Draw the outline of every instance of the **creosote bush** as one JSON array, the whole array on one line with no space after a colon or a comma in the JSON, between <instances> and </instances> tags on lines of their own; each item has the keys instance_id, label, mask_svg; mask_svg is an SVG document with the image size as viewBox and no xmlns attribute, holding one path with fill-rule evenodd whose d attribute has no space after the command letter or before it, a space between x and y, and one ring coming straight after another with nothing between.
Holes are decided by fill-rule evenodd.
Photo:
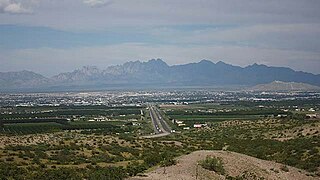
<instances>
[{"instance_id":1,"label":"creosote bush","mask_svg":"<svg viewBox=\"0 0 320 180\"><path fill-rule=\"evenodd\" d=\"M208 156L203 160L198 163L202 166L202 167L211 171L215 171L216 173L224 175L225 174L225 170L223 166L223 162L222 162L221 158L214 157L210 156Z\"/></svg>"}]
</instances>

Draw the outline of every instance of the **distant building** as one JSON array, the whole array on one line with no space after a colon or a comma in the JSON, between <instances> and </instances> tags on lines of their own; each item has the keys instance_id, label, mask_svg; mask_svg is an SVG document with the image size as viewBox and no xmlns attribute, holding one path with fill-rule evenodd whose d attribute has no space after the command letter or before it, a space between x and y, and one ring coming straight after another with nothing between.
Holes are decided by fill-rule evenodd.
<instances>
[{"instance_id":1,"label":"distant building","mask_svg":"<svg viewBox=\"0 0 320 180\"><path fill-rule=\"evenodd\" d=\"M311 108L307 111L311 112L315 112L315 109Z\"/></svg>"},{"instance_id":2,"label":"distant building","mask_svg":"<svg viewBox=\"0 0 320 180\"><path fill-rule=\"evenodd\" d=\"M136 122L132 122L132 125L135 126L140 126L141 124Z\"/></svg>"},{"instance_id":3,"label":"distant building","mask_svg":"<svg viewBox=\"0 0 320 180\"><path fill-rule=\"evenodd\" d=\"M279 114L276 116L281 118L282 117L287 117L287 114Z\"/></svg>"},{"instance_id":4,"label":"distant building","mask_svg":"<svg viewBox=\"0 0 320 180\"><path fill-rule=\"evenodd\" d=\"M195 128L199 128L206 127L208 125L206 124L194 124L193 127Z\"/></svg>"},{"instance_id":5,"label":"distant building","mask_svg":"<svg viewBox=\"0 0 320 180\"><path fill-rule=\"evenodd\" d=\"M187 124L183 123L183 121L180 121L176 120L175 123L180 127L181 126L185 126Z\"/></svg>"},{"instance_id":6,"label":"distant building","mask_svg":"<svg viewBox=\"0 0 320 180\"><path fill-rule=\"evenodd\" d=\"M313 119L320 118L320 114L306 114L306 118Z\"/></svg>"}]
</instances>

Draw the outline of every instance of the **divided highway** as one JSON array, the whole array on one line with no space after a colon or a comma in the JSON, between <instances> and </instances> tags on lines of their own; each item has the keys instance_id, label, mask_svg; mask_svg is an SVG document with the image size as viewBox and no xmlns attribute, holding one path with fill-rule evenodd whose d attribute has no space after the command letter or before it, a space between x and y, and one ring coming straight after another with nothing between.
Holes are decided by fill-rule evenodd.
<instances>
[{"instance_id":1,"label":"divided highway","mask_svg":"<svg viewBox=\"0 0 320 180\"><path fill-rule=\"evenodd\" d=\"M148 137L158 137L168 135L171 133L171 129L167 123L162 116L158 108L154 106L149 106L150 114L150 115L152 122L154 130L155 135Z\"/></svg>"}]
</instances>

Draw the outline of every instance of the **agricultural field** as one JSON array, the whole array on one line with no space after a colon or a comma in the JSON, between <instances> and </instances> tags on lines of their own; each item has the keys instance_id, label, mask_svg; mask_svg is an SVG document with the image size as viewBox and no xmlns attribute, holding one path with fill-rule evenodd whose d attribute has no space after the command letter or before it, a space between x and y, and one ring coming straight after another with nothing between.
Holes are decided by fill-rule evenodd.
<instances>
[{"instance_id":1,"label":"agricultural field","mask_svg":"<svg viewBox=\"0 0 320 180\"><path fill-rule=\"evenodd\" d=\"M308 117L307 114L314 114L319 112L319 100L313 99L311 100L288 100L273 102L246 102L240 101L209 103L194 103L173 105L169 103L152 103L160 109L159 113L174 131L164 136L153 136L154 131L151 119L149 106L124 106L112 107L103 105L83 106L74 106L8 107L2 108L0 135L0 179L123 179L132 177L132 179L147 179L157 173L157 178L169 177L172 168L185 161L189 155L200 153L196 158L199 164L205 160L205 154L211 154L219 157L219 169L225 168L223 175L215 169L210 170L200 167L199 171L207 172L209 178L216 177L227 179L244 177L248 175L256 174L268 179L265 172L270 172L273 177L286 178L285 173L291 177L307 177L311 179L320 177L320 119L316 117ZM260 172L249 172L244 167L242 172L233 172L229 160L234 156L252 160L252 164L259 162ZM274 165L278 169L271 169ZM202 126L193 126L200 123ZM262 166L265 162L267 166ZM189 175L194 178L194 174Z\"/></svg>"},{"instance_id":2,"label":"agricultural field","mask_svg":"<svg viewBox=\"0 0 320 180\"><path fill-rule=\"evenodd\" d=\"M255 120L268 118L297 119L304 119L310 108L315 109L319 109L320 100L311 100L303 101L297 100L295 101L267 102L245 102L219 103L206 103L202 104L182 105L160 105L160 107L168 118L172 121L172 120L181 121L187 126L191 126L194 124L209 124L214 123L219 121L232 120ZM316 111L311 113L317 113Z\"/></svg>"},{"instance_id":3,"label":"agricultural field","mask_svg":"<svg viewBox=\"0 0 320 180\"><path fill-rule=\"evenodd\" d=\"M128 126L125 128L120 126L129 125L133 122L137 124L146 124L141 115L142 108L136 107L114 107L112 108L104 106L89 106L83 107L71 106L60 106L58 107L18 107L10 109L10 114L1 114L0 116L3 126L0 130L0 133L12 135L17 134L28 134L52 132L71 130L79 130L105 133L126 131L130 127Z\"/></svg>"}]
</instances>

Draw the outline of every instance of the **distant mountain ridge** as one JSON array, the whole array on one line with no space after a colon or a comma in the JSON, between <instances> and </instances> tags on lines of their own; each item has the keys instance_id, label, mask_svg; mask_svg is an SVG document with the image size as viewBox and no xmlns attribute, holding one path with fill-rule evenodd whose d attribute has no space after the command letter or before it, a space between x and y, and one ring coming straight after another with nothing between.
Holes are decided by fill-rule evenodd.
<instances>
[{"instance_id":1,"label":"distant mountain ridge","mask_svg":"<svg viewBox=\"0 0 320 180\"><path fill-rule=\"evenodd\" d=\"M38 74L31 71L22 70L24 71L14 72L0 72L0 89L6 89L7 87L22 88L26 86L30 87L31 86L40 86L43 84L47 84L51 80L39 74Z\"/></svg>"},{"instance_id":2,"label":"distant mountain ridge","mask_svg":"<svg viewBox=\"0 0 320 180\"><path fill-rule=\"evenodd\" d=\"M305 91L316 90L320 90L320 87L318 86L314 86L309 84L303 83L291 82L273 81L273 82L266 84L260 84L250 88L250 90L257 91Z\"/></svg>"},{"instance_id":3,"label":"distant mountain ridge","mask_svg":"<svg viewBox=\"0 0 320 180\"><path fill-rule=\"evenodd\" d=\"M62 89L71 86L76 89L84 86L93 89L96 87L102 87L106 88L114 86L126 86L131 85L144 87L145 85L158 87L165 86L221 86L234 85L251 86L268 83L276 81L306 83L316 86L320 86L320 75L315 75L311 73L302 72L283 67L271 67L264 65L254 64L246 67L234 66L221 61L214 63L208 60L203 60L199 62L180 65L176 65L170 66L160 59L153 59L146 62L136 61L127 62L122 65L110 66L105 69L100 69L94 66L85 66L72 72L61 73L52 77L48 78L36 73L28 71L0 73L0 90L7 89L37 89L54 87L58 89Z\"/></svg>"},{"instance_id":4,"label":"distant mountain ridge","mask_svg":"<svg viewBox=\"0 0 320 180\"><path fill-rule=\"evenodd\" d=\"M76 81L86 81L93 80L100 77L102 71L97 68L98 67L92 66L85 66L80 69L74 70L73 72L61 73L57 75L52 77L51 80L58 83L70 83Z\"/></svg>"}]
</instances>

